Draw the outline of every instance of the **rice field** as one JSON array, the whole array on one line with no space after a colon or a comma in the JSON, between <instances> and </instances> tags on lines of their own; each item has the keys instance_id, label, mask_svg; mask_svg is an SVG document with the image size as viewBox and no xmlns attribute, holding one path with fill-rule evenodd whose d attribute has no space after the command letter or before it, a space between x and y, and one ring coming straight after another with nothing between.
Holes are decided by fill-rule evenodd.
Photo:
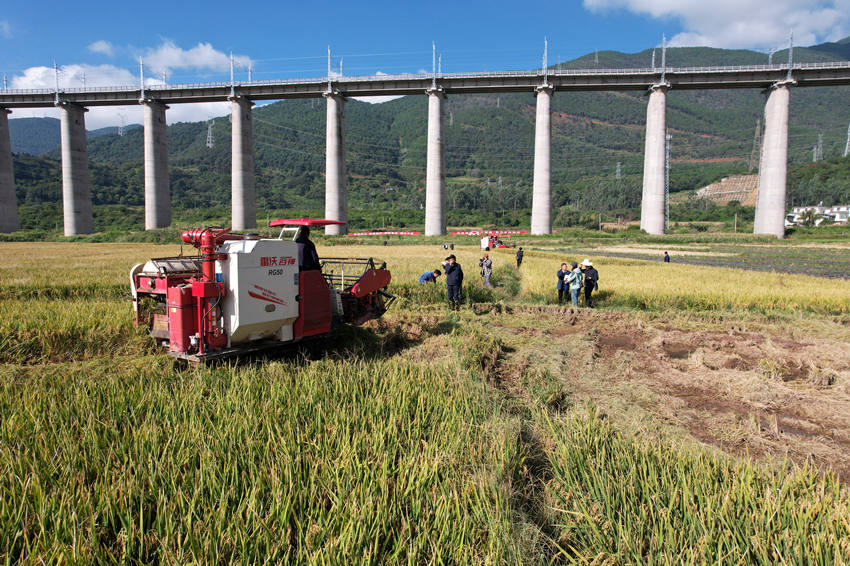
<instances>
[{"instance_id":1,"label":"rice field","mask_svg":"<svg viewBox=\"0 0 850 566\"><path fill-rule=\"evenodd\" d=\"M372 256L388 263L394 277L389 291L401 297L384 319L347 331L327 349L203 368L184 368L162 354L132 322L127 273L136 262L177 253L180 247L139 244L2 243L0 247L0 557L3 563L255 564L444 563L511 564L850 563L850 491L831 471L789 461L773 463L734 456L678 434L637 435L625 414L605 415L563 379L549 354L532 349L523 334L538 329L572 363L593 364L593 356L577 358L584 341L558 343L544 319L571 316L555 306L555 272L562 261L582 260L574 250L527 252L521 271L515 271L512 250L493 251L495 290L483 289L477 266L478 249L462 247L454 251L465 271L467 308L456 314L443 309L445 285L419 286L416 279L446 256L442 246L336 246L319 252L337 256ZM592 257L600 272L599 306L603 312L693 314L722 311L727 316L807 317L813 326L821 320L848 320L850 281Z\"/></svg>"}]
</instances>

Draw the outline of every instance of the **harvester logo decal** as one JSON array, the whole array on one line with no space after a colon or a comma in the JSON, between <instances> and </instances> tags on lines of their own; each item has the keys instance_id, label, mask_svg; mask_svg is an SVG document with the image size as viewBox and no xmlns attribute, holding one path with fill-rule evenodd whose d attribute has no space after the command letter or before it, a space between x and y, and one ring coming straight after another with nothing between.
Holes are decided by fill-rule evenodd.
<instances>
[{"instance_id":1,"label":"harvester logo decal","mask_svg":"<svg viewBox=\"0 0 850 566\"><path fill-rule=\"evenodd\" d=\"M264 256L260 258L260 267L278 266L295 265L296 261L294 257L290 256Z\"/></svg>"},{"instance_id":2,"label":"harvester logo decal","mask_svg":"<svg viewBox=\"0 0 850 566\"><path fill-rule=\"evenodd\" d=\"M261 300L280 305L287 305L286 301L277 296L274 292L258 285L252 285L256 291L249 291L248 294L252 297Z\"/></svg>"}]
</instances>

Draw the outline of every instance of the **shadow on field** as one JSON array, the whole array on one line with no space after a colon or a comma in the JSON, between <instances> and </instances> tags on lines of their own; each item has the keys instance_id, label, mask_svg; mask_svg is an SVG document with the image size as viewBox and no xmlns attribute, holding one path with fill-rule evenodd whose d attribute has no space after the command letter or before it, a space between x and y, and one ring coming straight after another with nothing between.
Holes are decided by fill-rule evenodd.
<instances>
[{"instance_id":1,"label":"shadow on field","mask_svg":"<svg viewBox=\"0 0 850 566\"><path fill-rule=\"evenodd\" d=\"M402 313L387 316L368 323L361 327L342 325L334 330L330 335L316 337L297 343L255 353L237 356L220 362L227 365L244 366L257 365L272 360L304 362L326 358L372 360L387 359L409 348L419 345L428 337L451 333L458 326L457 319L444 317L443 313L423 314Z\"/></svg>"}]
</instances>

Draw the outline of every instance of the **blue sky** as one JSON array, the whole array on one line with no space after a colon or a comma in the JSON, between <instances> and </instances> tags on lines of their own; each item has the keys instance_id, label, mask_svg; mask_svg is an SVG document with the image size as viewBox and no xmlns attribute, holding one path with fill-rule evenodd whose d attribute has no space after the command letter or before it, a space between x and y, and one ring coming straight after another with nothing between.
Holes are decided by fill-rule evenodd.
<instances>
[{"instance_id":1,"label":"blue sky","mask_svg":"<svg viewBox=\"0 0 850 566\"><path fill-rule=\"evenodd\" d=\"M245 80L250 65L254 79L326 75L328 44L332 50L335 71L342 60L344 75L430 71L432 40L436 42L444 72L532 68L540 64L544 36L549 38L549 61L568 60L599 49L635 52L658 45L664 32L673 45L703 45L765 49L786 44L788 30L793 28L798 46L850 36L850 0L643 0L523 1L333 2L184 2L162 3L100 2L48 2L9 1L0 12L0 73L7 75L10 88L52 88L54 84L53 61L60 67L60 87L138 83L138 56L144 57L146 81L171 83L226 79L229 75L229 54L232 50L238 63L237 73ZM196 108L188 106L168 115L170 122L223 114L218 107ZM116 122L118 109L95 109L86 117L90 128ZM131 123L137 109L127 109Z\"/></svg>"}]
</instances>

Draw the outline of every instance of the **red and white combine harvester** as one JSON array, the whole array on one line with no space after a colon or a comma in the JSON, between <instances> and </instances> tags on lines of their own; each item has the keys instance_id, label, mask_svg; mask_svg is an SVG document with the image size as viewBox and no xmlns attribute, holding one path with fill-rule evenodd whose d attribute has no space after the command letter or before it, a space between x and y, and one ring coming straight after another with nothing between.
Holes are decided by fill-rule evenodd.
<instances>
[{"instance_id":1,"label":"red and white combine harvester","mask_svg":"<svg viewBox=\"0 0 850 566\"><path fill-rule=\"evenodd\" d=\"M341 223L335 220L303 219L273 220L269 226L282 228L277 239L262 239L255 235L230 233L229 229L209 227L184 231L182 241L199 249L199 255L157 258L135 266L129 272L136 325L146 326L160 345L167 346L169 355L181 359L197 362L241 354L298 342L307 338L329 335L337 322L358 325L383 315L395 298L385 291L392 278L384 263L377 268L371 258L324 258L320 260L321 269L299 270L298 238L302 226L322 226ZM293 239L283 239L286 232L294 232Z\"/></svg>"}]
</instances>

